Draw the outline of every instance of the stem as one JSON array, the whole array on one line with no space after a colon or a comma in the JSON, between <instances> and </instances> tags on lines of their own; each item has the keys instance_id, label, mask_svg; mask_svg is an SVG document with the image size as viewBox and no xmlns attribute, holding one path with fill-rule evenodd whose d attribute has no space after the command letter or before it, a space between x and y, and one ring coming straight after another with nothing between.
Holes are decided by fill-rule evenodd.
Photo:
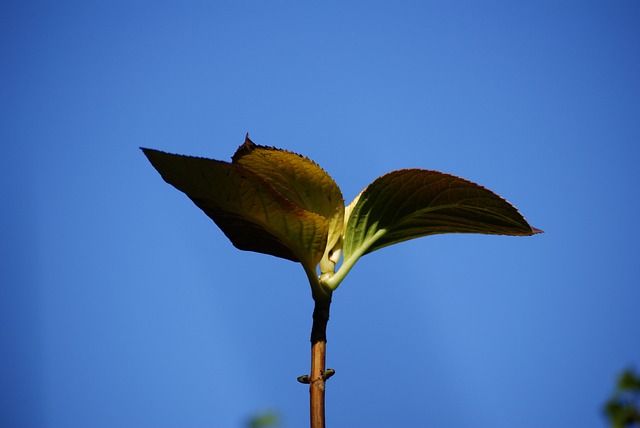
<instances>
[{"instance_id":1,"label":"stem","mask_svg":"<svg viewBox=\"0 0 640 428\"><path fill-rule=\"evenodd\" d=\"M332 291L336 289L355 264L373 244L385 234L387 233L387 229L379 229L375 234L362 242L352 253L347 256L345 252L345 257L342 264L336 273L327 279L322 281L323 285Z\"/></svg>"},{"instance_id":2,"label":"stem","mask_svg":"<svg viewBox=\"0 0 640 428\"><path fill-rule=\"evenodd\" d=\"M311 428L325 428L325 384L326 378L325 373L326 351L326 328L329 317L329 312L331 300L331 294L325 294L320 296L314 296L315 304L313 315L313 322L311 334L311 372L309 377L310 405L310 424Z\"/></svg>"}]
</instances>

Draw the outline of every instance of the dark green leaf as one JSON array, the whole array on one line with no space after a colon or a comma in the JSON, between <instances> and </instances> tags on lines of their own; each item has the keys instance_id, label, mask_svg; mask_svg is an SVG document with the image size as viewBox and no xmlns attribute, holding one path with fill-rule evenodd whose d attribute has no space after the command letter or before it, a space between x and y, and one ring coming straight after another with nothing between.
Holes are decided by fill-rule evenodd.
<instances>
[{"instance_id":1,"label":"dark green leaf","mask_svg":"<svg viewBox=\"0 0 640 428\"><path fill-rule=\"evenodd\" d=\"M367 187L351 207L344 238L344 255L346 260L354 255L359 256L392 244L424 236L445 233L476 233L526 236L541 232L530 226L516 208L490 190L464 179L451 175L435 171L416 169L407 169L392 172L380 177Z\"/></svg>"}]
</instances>

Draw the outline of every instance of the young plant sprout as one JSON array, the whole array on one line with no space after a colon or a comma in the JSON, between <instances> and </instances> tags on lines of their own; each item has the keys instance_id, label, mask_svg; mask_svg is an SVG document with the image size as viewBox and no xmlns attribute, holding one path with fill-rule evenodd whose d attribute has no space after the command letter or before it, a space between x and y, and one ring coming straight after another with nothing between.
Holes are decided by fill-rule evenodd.
<instances>
[{"instance_id":1,"label":"young plant sprout","mask_svg":"<svg viewBox=\"0 0 640 428\"><path fill-rule=\"evenodd\" d=\"M230 162L172 154L144 148L143 152L165 181L184 193L211 218L238 249L263 253L301 263L308 278L315 303L311 336L311 373L297 379L309 385L311 428L325 427L325 381L336 372L325 367L326 331L332 295L358 260L363 256L384 247L418 237L446 233L472 233L527 236L542 232L530 226L516 208L490 190L462 178L436 171L417 169L406 169L394 171L380 177L368 185L346 208L340 189L331 177L311 159L288 151L254 144L247 136L244 143L237 149Z\"/></svg>"}]
</instances>

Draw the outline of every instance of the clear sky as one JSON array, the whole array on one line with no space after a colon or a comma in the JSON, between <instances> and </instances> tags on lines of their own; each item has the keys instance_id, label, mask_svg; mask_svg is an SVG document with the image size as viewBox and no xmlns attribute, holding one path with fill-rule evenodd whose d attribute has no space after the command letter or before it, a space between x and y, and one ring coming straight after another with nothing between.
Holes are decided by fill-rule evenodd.
<instances>
[{"instance_id":1,"label":"clear sky","mask_svg":"<svg viewBox=\"0 0 640 428\"><path fill-rule=\"evenodd\" d=\"M348 201L377 176L397 168L414 167L446 171L485 185L512 202L543 235L523 238L473 235L444 235L414 240L364 256L334 294L328 337L328 366L337 370L327 387L327 421L329 427L605 427L601 409L620 370L640 365L639 163L640 159L640 2L636 1L393 1L232 1L76 1L6 1L0 3L0 199L0 427L243 427L250 416L264 410L278 411L286 428L307 425L308 391L295 378L308 372L312 300L302 267L286 260L236 250L213 223L181 193L164 183L137 147L229 160L248 132L255 143L296 151L312 158L333 176Z\"/></svg>"}]
</instances>

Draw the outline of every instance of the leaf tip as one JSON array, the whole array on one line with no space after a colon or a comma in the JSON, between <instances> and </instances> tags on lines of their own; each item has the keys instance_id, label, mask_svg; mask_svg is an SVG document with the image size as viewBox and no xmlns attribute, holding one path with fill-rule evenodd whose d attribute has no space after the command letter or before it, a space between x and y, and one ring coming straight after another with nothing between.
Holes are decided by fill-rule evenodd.
<instances>
[{"instance_id":1,"label":"leaf tip","mask_svg":"<svg viewBox=\"0 0 640 428\"><path fill-rule=\"evenodd\" d=\"M246 155L255 149L257 146L249 137L248 131L245 136L245 140L243 144L238 148L232 157L232 161L235 162L240 158Z\"/></svg>"},{"instance_id":2,"label":"leaf tip","mask_svg":"<svg viewBox=\"0 0 640 428\"><path fill-rule=\"evenodd\" d=\"M143 147L139 147L140 149L149 161L153 163L153 159L151 158L155 158L157 154L163 153L157 150Z\"/></svg>"}]
</instances>

